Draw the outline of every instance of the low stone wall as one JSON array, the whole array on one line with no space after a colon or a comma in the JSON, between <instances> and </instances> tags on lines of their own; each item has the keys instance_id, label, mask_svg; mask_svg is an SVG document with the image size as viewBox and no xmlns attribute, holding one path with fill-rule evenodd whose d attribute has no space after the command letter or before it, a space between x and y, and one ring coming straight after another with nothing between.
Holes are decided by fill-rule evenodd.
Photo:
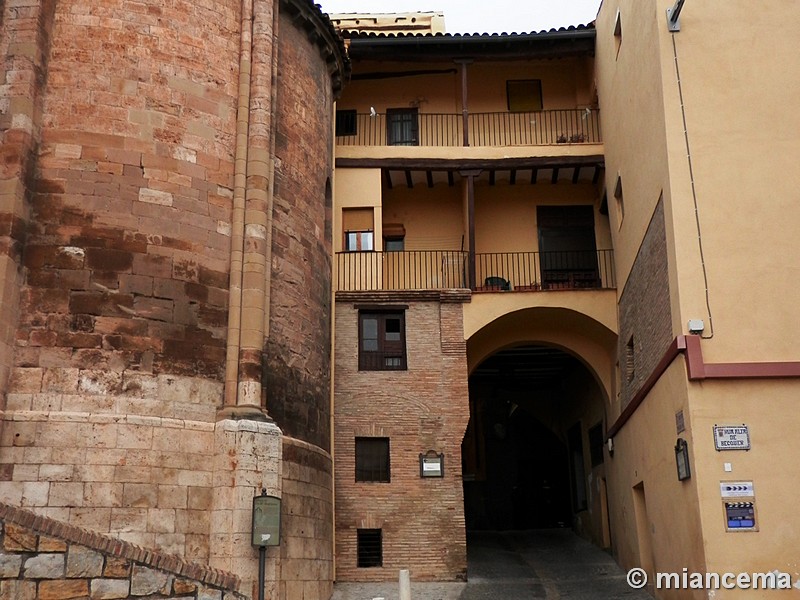
<instances>
[{"instance_id":1,"label":"low stone wall","mask_svg":"<svg viewBox=\"0 0 800 600\"><path fill-rule=\"evenodd\" d=\"M18 600L115 599L150 598L192 600L246 600L246 596L238 593L239 579L234 575L185 560L178 556L151 551L127 542L38 515L26 510L0 503L0 598Z\"/></svg>"}]
</instances>

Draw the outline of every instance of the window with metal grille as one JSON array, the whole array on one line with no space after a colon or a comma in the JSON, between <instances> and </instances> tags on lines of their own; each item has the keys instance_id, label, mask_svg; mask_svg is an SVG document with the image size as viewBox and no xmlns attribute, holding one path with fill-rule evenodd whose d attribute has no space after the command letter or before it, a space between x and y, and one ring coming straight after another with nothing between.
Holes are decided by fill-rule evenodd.
<instances>
[{"instance_id":1,"label":"window with metal grille","mask_svg":"<svg viewBox=\"0 0 800 600\"><path fill-rule=\"evenodd\" d=\"M382 567L382 529L357 529L357 565L359 568Z\"/></svg>"},{"instance_id":2,"label":"window with metal grille","mask_svg":"<svg viewBox=\"0 0 800 600\"><path fill-rule=\"evenodd\" d=\"M359 370L407 370L406 356L404 311L393 311L391 312L360 312L359 317Z\"/></svg>"},{"instance_id":3,"label":"window with metal grille","mask_svg":"<svg viewBox=\"0 0 800 600\"><path fill-rule=\"evenodd\" d=\"M389 438L371 437L361 437L355 439L355 461L356 467L355 478L356 482L390 482L390 467Z\"/></svg>"}]
</instances>

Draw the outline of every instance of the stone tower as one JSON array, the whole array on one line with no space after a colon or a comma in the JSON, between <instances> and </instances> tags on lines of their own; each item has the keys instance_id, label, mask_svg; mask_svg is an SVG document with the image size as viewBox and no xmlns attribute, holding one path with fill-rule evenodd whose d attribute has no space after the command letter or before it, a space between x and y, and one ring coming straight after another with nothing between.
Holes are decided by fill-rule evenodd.
<instances>
[{"instance_id":1,"label":"stone tower","mask_svg":"<svg viewBox=\"0 0 800 600\"><path fill-rule=\"evenodd\" d=\"M0 3L0 371L0 501L239 574L249 595L256 574L256 552L249 543L251 498L263 488L284 500L282 546L269 550L267 580L279 597L328 597L332 578L332 480L330 446L330 327L332 116L334 100L349 72L344 49L328 18L309 0L138 0L24 0Z\"/></svg>"}]
</instances>

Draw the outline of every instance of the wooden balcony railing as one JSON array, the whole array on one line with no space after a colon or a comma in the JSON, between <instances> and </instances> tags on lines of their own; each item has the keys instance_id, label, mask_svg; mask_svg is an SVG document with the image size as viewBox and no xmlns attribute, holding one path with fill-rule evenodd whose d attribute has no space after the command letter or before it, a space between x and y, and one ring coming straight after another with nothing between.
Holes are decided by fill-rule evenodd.
<instances>
[{"instance_id":1,"label":"wooden balcony railing","mask_svg":"<svg viewBox=\"0 0 800 600\"><path fill-rule=\"evenodd\" d=\"M534 291L588 289L614 289L616 284L612 249L575 252L543 252L483 253L475 255L474 291ZM371 252L337 252L337 291L416 290L423 289L468 288L470 279L470 266L469 253L458 251L427 251Z\"/></svg>"},{"instance_id":2,"label":"wooden balcony railing","mask_svg":"<svg viewBox=\"0 0 800 600\"><path fill-rule=\"evenodd\" d=\"M566 144L595 144L602 143L599 110L586 108L529 112L516 112L474 113L467 115L469 145L479 147L516 146L532 146ZM378 113L374 115L366 114L354 114L340 121L341 126L336 135L337 144L341 146L380 146L403 145L442 147L464 146L464 120L462 114L420 113L410 116L406 113L402 122L395 120L393 115Z\"/></svg>"}]
</instances>

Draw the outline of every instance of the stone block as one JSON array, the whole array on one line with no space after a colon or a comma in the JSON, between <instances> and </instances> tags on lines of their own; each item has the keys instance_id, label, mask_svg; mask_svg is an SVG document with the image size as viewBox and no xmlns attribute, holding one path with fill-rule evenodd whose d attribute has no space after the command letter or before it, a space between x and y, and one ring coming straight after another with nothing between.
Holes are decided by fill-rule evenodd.
<instances>
[{"instance_id":1,"label":"stone block","mask_svg":"<svg viewBox=\"0 0 800 600\"><path fill-rule=\"evenodd\" d=\"M158 498L158 487L156 484L130 483L125 483L123 490L123 507L134 508L152 508L157 506Z\"/></svg>"},{"instance_id":2,"label":"stone block","mask_svg":"<svg viewBox=\"0 0 800 600\"><path fill-rule=\"evenodd\" d=\"M24 563L24 577L28 579L56 579L63 578L65 573L65 559L64 554L60 553L54 554L39 554L27 559Z\"/></svg>"},{"instance_id":3,"label":"stone block","mask_svg":"<svg viewBox=\"0 0 800 600\"><path fill-rule=\"evenodd\" d=\"M0 579L16 579L20 574L22 562L22 555L18 554L14 554L0 553Z\"/></svg>"},{"instance_id":4,"label":"stone block","mask_svg":"<svg viewBox=\"0 0 800 600\"><path fill-rule=\"evenodd\" d=\"M46 482L25 482L23 485L22 500L22 506L31 507L42 507L48 505L50 484Z\"/></svg>"},{"instance_id":5,"label":"stone block","mask_svg":"<svg viewBox=\"0 0 800 600\"><path fill-rule=\"evenodd\" d=\"M131 577L130 594L136 596L146 596L158 593L167 594L171 591L173 576L165 572L138 565L134 565Z\"/></svg>"},{"instance_id":6,"label":"stone block","mask_svg":"<svg viewBox=\"0 0 800 600\"><path fill-rule=\"evenodd\" d=\"M60 580L44 581L40 582L38 600L66 600L86 598L89 596L89 582L84 579Z\"/></svg>"},{"instance_id":7,"label":"stone block","mask_svg":"<svg viewBox=\"0 0 800 600\"><path fill-rule=\"evenodd\" d=\"M11 600L36 600L36 582L28 581L4 580L0 580L0 598Z\"/></svg>"},{"instance_id":8,"label":"stone block","mask_svg":"<svg viewBox=\"0 0 800 600\"><path fill-rule=\"evenodd\" d=\"M175 533L175 509L164 509L150 508L148 511L148 518L147 531L157 533Z\"/></svg>"},{"instance_id":9,"label":"stone block","mask_svg":"<svg viewBox=\"0 0 800 600\"><path fill-rule=\"evenodd\" d=\"M110 557L106 557L105 566L103 572L103 576L109 578L127 578L130 574L132 565L130 561L122 558L109 556Z\"/></svg>"},{"instance_id":10,"label":"stone block","mask_svg":"<svg viewBox=\"0 0 800 600\"><path fill-rule=\"evenodd\" d=\"M40 535L38 545L39 552L67 552L67 546L66 542L60 539L42 535Z\"/></svg>"},{"instance_id":11,"label":"stone block","mask_svg":"<svg viewBox=\"0 0 800 600\"><path fill-rule=\"evenodd\" d=\"M103 555L99 553L79 545L71 546L67 555L66 568L66 578L79 578L84 577L88 578L99 577L103 575L103 568L104 560Z\"/></svg>"},{"instance_id":12,"label":"stone block","mask_svg":"<svg viewBox=\"0 0 800 600\"><path fill-rule=\"evenodd\" d=\"M72 507L81 506L83 502L83 484L74 482L54 482L50 484L49 501L49 505L55 507Z\"/></svg>"},{"instance_id":13,"label":"stone block","mask_svg":"<svg viewBox=\"0 0 800 600\"><path fill-rule=\"evenodd\" d=\"M91 582L90 595L92 600L114 600L126 598L130 595L130 582L126 579L93 579Z\"/></svg>"},{"instance_id":14,"label":"stone block","mask_svg":"<svg viewBox=\"0 0 800 600\"><path fill-rule=\"evenodd\" d=\"M36 535L31 531L12 523L6 523L4 528L3 549L10 552L31 551L35 551L36 547Z\"/></svg>"}]
</instances>

